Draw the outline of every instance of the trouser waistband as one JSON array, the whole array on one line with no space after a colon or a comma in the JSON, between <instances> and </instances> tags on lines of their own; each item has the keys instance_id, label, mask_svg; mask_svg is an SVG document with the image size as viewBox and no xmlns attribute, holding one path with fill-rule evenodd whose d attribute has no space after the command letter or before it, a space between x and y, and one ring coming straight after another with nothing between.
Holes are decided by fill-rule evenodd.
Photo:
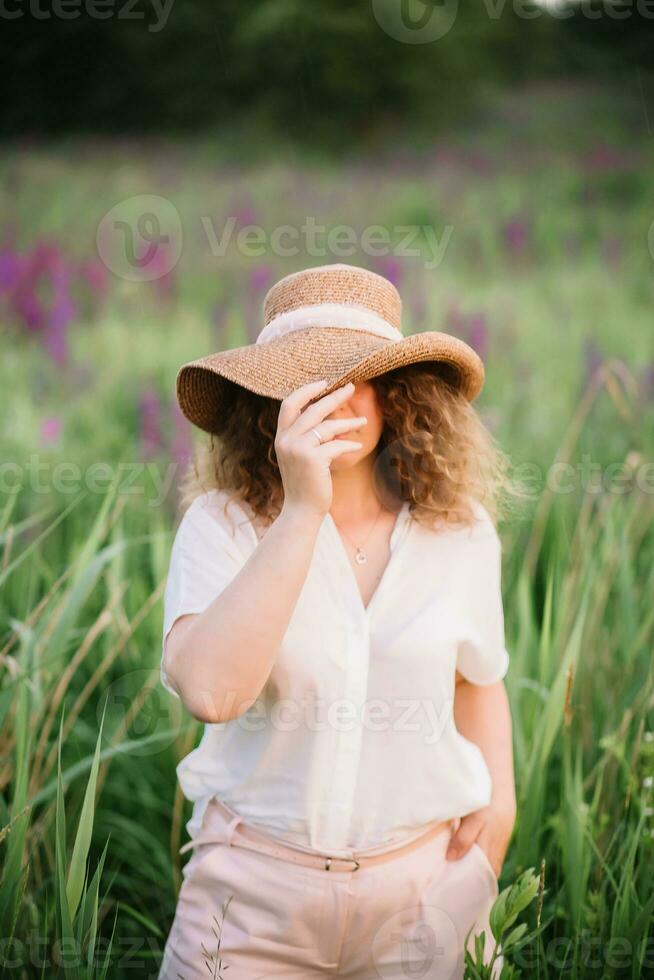
<instances>
[{"instance_id":1,"label":"trouser waistband","mask_svg":"<svg viewBox=\"0 0 654 980\"><path fill-rule=\"evenodd\" d=\"M453 829L454 820L447 820L434 823L427 830L402 841L395 841L362 849L350 849L350 855L334 855L277 837L249 824L231 808L214 796L208 803L200 832L180 848L180 853L204 844L219 843L242 846L252 850L303 866L335 871L353 871L405 855L418 848L423 846L436 837ZM213 813L218 813L221 819L217 827L212 827Z\"/></svg>"}]
</instances>

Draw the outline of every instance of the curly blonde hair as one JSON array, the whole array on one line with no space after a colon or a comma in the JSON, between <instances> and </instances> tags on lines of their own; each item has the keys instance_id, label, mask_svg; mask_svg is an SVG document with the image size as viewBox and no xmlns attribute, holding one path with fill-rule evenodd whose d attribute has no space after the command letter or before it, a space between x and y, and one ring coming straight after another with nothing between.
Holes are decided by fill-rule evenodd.
<instances>
[{"instance_id":1,"label":"curly blonde hair","mask_svg":"<svg viewBox=\"0 0 654 980\"><path fill-rule=\"evenodd\" d=\"M383 502L408 500L413 519L431 528L472 524L475 519L471 499L485 506L494 524L509 506L510 499L523 493L509 475L509 457L501 450L475 408L457 388L454 377L448 374L447 366L420 362L397 368L372 379L383 420L383 431L375 450L374 483ZM220 433L203 442L182 484L182 504L187 506L197 495L212 489L227 490L241 502L245 501L257 518L268 525L279 515L283 502L283 487L274 447L280 403L234 384L232 406Z\"/></svg>"}]
</instances>

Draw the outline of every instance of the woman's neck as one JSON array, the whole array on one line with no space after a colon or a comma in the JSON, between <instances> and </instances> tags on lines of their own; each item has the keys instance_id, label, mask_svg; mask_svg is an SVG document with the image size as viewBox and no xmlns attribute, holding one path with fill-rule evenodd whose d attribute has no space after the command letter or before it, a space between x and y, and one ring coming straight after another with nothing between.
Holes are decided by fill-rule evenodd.
<instances>
[{"instance_id":1,"label":"woman's neck","mask_svg":"<svg viewBox=\"0 0 654 980\"><path fill-rule=\"evenodd\" d=\"M381 498L373 478L374 459L367 457L356 465L346 470L332 472L333 497L330 512L336 524L366 522L377 514L381 505L387 503L387 495Z\"/></svg>"}]
</instances>

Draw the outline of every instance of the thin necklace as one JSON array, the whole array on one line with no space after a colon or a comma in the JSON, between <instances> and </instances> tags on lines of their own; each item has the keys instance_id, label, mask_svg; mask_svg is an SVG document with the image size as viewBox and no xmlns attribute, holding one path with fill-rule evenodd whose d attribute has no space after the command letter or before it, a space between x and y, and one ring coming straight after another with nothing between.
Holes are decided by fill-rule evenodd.
<instances>
[{"instance_id":1,"label":"thin necklace","mask_svg":"<svg viewBox=\"0 0 654 980\"><path fill-rule=\"evenodd\" d=\"M356 549L355 560L357 563L362 564L368 561L367 555L363 549L363 545L365 545L375 527L383 509L383 505L380 505L380 509L369 533L361 546L355 544L344 531L342 532L345 536ZM336 525L339 532L340 528Z\"/></svg>"}]
</instances>

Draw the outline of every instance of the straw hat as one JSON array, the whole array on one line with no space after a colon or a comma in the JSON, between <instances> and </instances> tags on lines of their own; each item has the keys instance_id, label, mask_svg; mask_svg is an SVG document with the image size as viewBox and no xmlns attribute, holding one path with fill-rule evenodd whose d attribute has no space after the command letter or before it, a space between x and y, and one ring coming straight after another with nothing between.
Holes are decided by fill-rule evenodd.
<instances>
[{"instance_id":1,"label":"straw hat","mask_svg":"<svg viewBox=\"0 0 654 980\"><path fill-rule=\"evenodd\" d=\"M484 365L476 352L463 341L447 333L427 331L404 337L401 329L401 298L393 284L383 277L365 269L344 264L334 264L297 272L280 280L269 290L264 301L264 325L255 343L219 352L183 365L177 377L177 397L183 413L195 425L208 432L218 433L229 409L235 385L280 401L303 384L327 377L328 383L312 401L351 381L362 381L414 362L438 362L437 370L471 402L483 387Z\"/></svg>"}]
</instances>

